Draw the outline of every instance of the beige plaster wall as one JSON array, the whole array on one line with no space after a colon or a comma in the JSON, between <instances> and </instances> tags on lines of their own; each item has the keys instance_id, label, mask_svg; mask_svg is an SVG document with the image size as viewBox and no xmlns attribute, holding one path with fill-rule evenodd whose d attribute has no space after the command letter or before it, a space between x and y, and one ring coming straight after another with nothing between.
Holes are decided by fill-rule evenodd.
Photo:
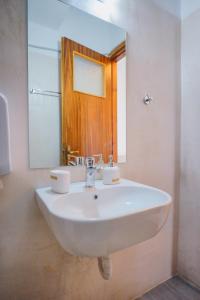
<instances>
[{"instance_id":1,"label":"beige plaster wall","mask_svg":"<svg viewBox=\"0 0 200 300\"><path fill-rule=\"evenodd\" d=\"M181 184L180 199L179 236L178 259L178 270L180 274L188 280L200 286L200 136L199 132L200 104L199 98L200 90L199 76L200 68L200 44L199 39L200 29L200 3L193 1L189 3L185 0L182 2L184 10L184 17L182 21L182 51L182 87L181 138Z\"/></svg>"},{"instance_id":2,"label":"beige plaster wall","mask_svg":"<svg viewBox=\"0 0 200 300\"><path fill-rule=\"evenodd\" d=\"M27 93L26 0L0 0L0 91L7 96L9 104L11 127L11 150L13 165L13 171L10 175L2 177L5 188L0 193L0 299L33 300L44 300L48 299L57 300L122 300L134 298L149 289L170 277L175 267L176 230L175 213L171 213L168 222L160 233L153 239L113 255L113 278L107 282L100 277L95 259L73 257L63 251L54 238L43 218L34 200L34 188L48 185L48 170L28 170L28 136ZM113 17L113 21L126 29L128 33L127 108L127 154L128 162L122 166L122 173L125 177L162 188L172 194L175 203L177 167L179 108L179 22L176 17L163 9L150 0L117 0L118 6L112 8L116 13ZM145 92L149 92L155 98L151 106L146 106L141 102ZM72 169L72 180L84 179L84 170Z\"/></svg>"}]
</instances>

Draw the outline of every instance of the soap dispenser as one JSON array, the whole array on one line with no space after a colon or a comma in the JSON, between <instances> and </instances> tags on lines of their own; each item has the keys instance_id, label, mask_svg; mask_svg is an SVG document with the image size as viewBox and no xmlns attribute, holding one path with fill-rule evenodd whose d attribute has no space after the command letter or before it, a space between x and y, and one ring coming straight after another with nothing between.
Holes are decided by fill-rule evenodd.
<instances>
[{"instance_id":1,"label":"soap dispenser","mask_svg":"<svg viewBox=\"0 0 200 300\"><path fill-rule=\"evenodd\" d=\"M106 166L103 170L103 184L107 184L109 185L118 184L120 181L120 171L118 166L116 165L114 165L113 159L113 155L109 155L109 161L108 166Z\"/></svg>"}]
</instances>

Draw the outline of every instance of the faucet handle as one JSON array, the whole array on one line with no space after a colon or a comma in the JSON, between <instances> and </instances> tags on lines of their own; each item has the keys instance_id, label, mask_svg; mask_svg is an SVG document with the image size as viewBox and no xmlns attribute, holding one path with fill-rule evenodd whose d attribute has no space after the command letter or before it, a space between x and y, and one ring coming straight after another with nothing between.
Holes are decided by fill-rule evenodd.
<instances>
[{"instance_id":1,"label":"faucet handle","mask_svg":"<svg viewBox=\"0 0 200 300\"><path fill-rule=\"evenodd\" d=\"M86 157L85 163L86 161L86 167L89 168L94 168L95 166L95 161L94 157Z\"/></svg>"}]
</instances>

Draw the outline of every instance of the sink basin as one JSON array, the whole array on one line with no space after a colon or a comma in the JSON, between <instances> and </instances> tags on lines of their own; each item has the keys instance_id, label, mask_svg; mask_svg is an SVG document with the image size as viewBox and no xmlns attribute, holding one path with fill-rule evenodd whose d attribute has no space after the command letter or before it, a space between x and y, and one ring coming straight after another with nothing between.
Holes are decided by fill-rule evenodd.
<instances>
[{"instance_id":1,"label":"sink basin","mask_svg":"<svg viewBox=\"0 0 200 300\"><path fill-rule=\"evenodd\" d=\"M123 179L119 184L110 186L103 185L102 181L96 181L96 188L86 188L84 182L79 182L71 184L69 194L57 194L51 191L51 188L42 188L36 190L36 197L38 204L44 215L57 240L65 250L74 255L96 257L105 256L151 238L157 234L165 223L169 212L171 201L171 196L165 192L158 189L131 181Z\"/></svg>"}]
</instances>

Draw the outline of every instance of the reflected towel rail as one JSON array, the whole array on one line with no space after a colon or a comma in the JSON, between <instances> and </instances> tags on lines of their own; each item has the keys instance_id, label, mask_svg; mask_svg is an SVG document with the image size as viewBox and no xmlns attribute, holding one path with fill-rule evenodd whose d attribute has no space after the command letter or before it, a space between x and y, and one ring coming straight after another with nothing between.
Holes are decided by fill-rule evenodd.
<instances>
[{"instance_id":1,"label":"reflected towel rail","mask_svg":"<svg viewBox=\"0 0 200 300\"><path fill-rule=\"evenodd\" d=\"M33 94L45 95L47 96L60 97L61 93L59 92L52 91L48 90L32 89L31 88L30 93Z\"/></svg>"}]
</instances>

